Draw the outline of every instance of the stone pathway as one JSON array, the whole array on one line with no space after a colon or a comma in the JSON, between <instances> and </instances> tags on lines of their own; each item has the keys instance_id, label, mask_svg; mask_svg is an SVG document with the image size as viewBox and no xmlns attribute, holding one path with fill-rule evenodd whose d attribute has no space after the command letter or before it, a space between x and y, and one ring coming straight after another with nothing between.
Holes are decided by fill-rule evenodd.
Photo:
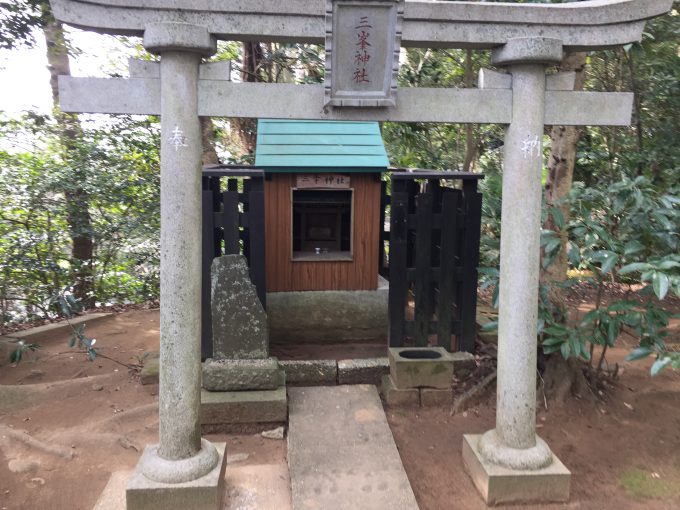
<instances>
[{"instance_id":1,"label":"stone pathway","mask_svg":"<svg viewBox=\"0 0 680 510\"><path fill-rule=\"evenodd\" d=\"M369 385L289 388L288 460L291 480L293 510L418 510L418 505L405 472L375 386Z\"/></svg>"}]
</instances>

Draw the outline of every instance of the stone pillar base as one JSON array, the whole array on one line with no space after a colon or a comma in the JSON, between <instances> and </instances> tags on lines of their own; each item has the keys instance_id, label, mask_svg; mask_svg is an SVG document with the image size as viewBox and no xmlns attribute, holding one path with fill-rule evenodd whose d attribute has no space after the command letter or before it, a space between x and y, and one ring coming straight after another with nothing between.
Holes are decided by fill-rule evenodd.
<instances>
[{"instance_id":1,"label":"stone pillar base","mask_svg":"<svg viewBox=\"0 0 680 510\"><path fill-rule=\"evenodd\" d=\"M513 470L492 464L483 459L479 452L478 443L481 435L464 435L463 442L463 459L465 467L474 484L488 505L515 503L538 503L565 502L569 500L571 473L553 453L553 463L547 467L537 470Z\"/></svg>"},{"instance_id":2,"label":"stone pillar base","mask_svg":"<svg viewBox=\"0 0 680 510\"><path fill-rule=\"evenodd\" d=\"M219 458L217 465L207 474L195 480L181 483L160 483L149 479L142 472L140 467L149 453L149 447L146 448L127 485L126 496L127 510L185 510L190 508L194 510L221 510L224 488L224 477L226 465L226 443L213 443L218 452Z\"/></svg>"}]
</instances>

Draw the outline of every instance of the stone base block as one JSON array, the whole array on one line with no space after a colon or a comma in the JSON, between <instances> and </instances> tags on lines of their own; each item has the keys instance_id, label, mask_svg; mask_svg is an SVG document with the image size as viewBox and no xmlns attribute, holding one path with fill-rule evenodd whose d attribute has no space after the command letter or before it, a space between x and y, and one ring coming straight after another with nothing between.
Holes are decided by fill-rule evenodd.
<instances>
[{"instance_id":1,"label":"stone base block","mask_svg":"<svg viewBox=\"0 0 680 510\"><path fill-rule=\"evenodd\" d=\"M392 380L390 375L386 375L382 377L381 392L388 406L393 407L418 407L420 404L420 393L418 389L397 389Z\"/></svg>"},{"instance_id":2,"label":"stone base block","mask_svg":"<svg viewBox=\"0 0 680 510\"><path fill-rule=\"evenodd\" d=\"M448 351L442 347L415 348L389 347L388 354L390 375L397 388L403 389L425 387L447 389L451 387L453 374L453 362Z\"/></svg>"},{"instance_id":3,"label":"stone base block","mask_svg":"<svg viewBox=\"0 0 680 510\"><path fill-rule=\"evenodd\" d=\"M283 386L274 390L247 391L213 392L202 390L201 395L201 424L208 425L283 422L287 421L287 399L286 390Z\"/></svg>"},{"instance_id":4,"label":"stone base block","mask_svg":"<svg viewBox=\"0 0 680 510\"><path fill-rule=\"evenodd\" d=\"M224 477L226 465L226 443L214 443L219 455L218 463L213 470L201 478L188 482L173 484L160 483L149 479L141 473L140 468L143 458L139 463L128 483L126 493L127 510L185 510L189 508L193 510L221 510L224 487ZM149 454L148 446L142 456Z\"/></svg>"},{"instance_id":5,"label":"stone base block","mask_svg":"<svg viewBox=\"0 0 680 510\"><path fill-rule=\"evenodd\" d=\"M389 364L387 358L367 358L365 359L350 359L338 361L338 384L342 385L365 384L380 385L383 376L389 373Z\"/></svg>"},{"instance_id":6,"label":"stone base block","mask_svg":"<svg viewBox=\"0 0 680 510\"><path fill-rule=\"evenodd\" d=\"M287 384L306 385L332 385L337 384L338 371L337 362L334 360L286 360L278 363L285 372Z\"/></svg>"},{"instance_id":7,"label":"stone base block","mask_svg":"<svg viewBox=\"0 0 680 510\"><path fill-rule=\"evenodd\" d=\"M202 366L202 382L203 388L209 391L232 391L255 390L273 390L285 384L285 373L281 370L277 359L272 357L263 359L207 359Z\"/></svg>"},{"instance_id":8,"label":"stone base block","mask_svg":"<svg viewBox=\"0 0 680 510\"><path fill-rule=\"evenodd\" d=\"M478 449L478 442L481 435L464 435L463 444L463 461L469 475L485 501L489 505L513 503L539 503L564 502L569 500L571 473L554 454L553 463L549 466L540 470L530 471L512 470L489 463L480 456Z\"/></svg>"},{"instance_id":9,"label":"stone base block","mask_svg":"<svg viewBox=\"0 0 680 510\"><path fill-rule=\"evenodd\" d=\"M347 342L369 342L386 343L388 324L388 297L389 289L387 281L378 276L378 290L362 291L326 291L276 292L267 294L267 313L269 328L269 338L271 343L302 343L331 344Z\"/></svg>"},{"instance_id":10,"label":"stone base block","mask_svg":"<svg viewBox=\"0 0 680 510\"><path fill-rule=\"evenodd\" d=\"M443 389L421 388L420 391L420 403L421 407L428 407L451 406L453 403L453 390L449 389Z\"/></svg>"}]
</instances>

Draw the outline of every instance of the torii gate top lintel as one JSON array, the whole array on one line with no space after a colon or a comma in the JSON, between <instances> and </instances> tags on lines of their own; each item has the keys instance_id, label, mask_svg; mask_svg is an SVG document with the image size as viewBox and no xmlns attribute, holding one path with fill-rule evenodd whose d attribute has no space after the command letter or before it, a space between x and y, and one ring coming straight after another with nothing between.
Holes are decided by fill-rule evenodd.
<instances>
[{"instance_id":1,"label":"torii gate top lintel","mask_svg":"<svg viewBox=\"0 0 680 510\"><path fill-rule=\"evenodd\" d=\"M463 1L442 2L405 0L402 45L406 47L491 48L504 44L511 38L550 36L561 40L565 49L595 49L626 44L639 40L646 20L667 12L672 7L672 0L588 0L576 3L552 4L475 3ZM149 22L182 22L205 26L218 39L275 42L323 43L325 34L325 0L236 0L224 2L181 0L51 0L56 18L75 27L111 34L141 36Z\"/></svg>"}]
</instances>

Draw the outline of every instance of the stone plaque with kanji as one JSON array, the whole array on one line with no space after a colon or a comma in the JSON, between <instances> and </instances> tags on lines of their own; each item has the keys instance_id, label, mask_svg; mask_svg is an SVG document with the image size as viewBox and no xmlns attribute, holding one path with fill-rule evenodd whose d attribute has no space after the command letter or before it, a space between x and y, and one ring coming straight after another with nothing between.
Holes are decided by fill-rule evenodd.
<instances>
[{"instance_id":1,"label":"stone plaque with kanji","mask_svg":"<svg viewBox=\"0 0 680 510\"><path fill-rule=\"evenodd\" d=\"M401 34L401 22L403 15L403 1L387 0L327 0L326 19L326 65L325 78L326 104L332 106L355 107L382 107L395 106Z\"/></svg>"}]
</instances>

